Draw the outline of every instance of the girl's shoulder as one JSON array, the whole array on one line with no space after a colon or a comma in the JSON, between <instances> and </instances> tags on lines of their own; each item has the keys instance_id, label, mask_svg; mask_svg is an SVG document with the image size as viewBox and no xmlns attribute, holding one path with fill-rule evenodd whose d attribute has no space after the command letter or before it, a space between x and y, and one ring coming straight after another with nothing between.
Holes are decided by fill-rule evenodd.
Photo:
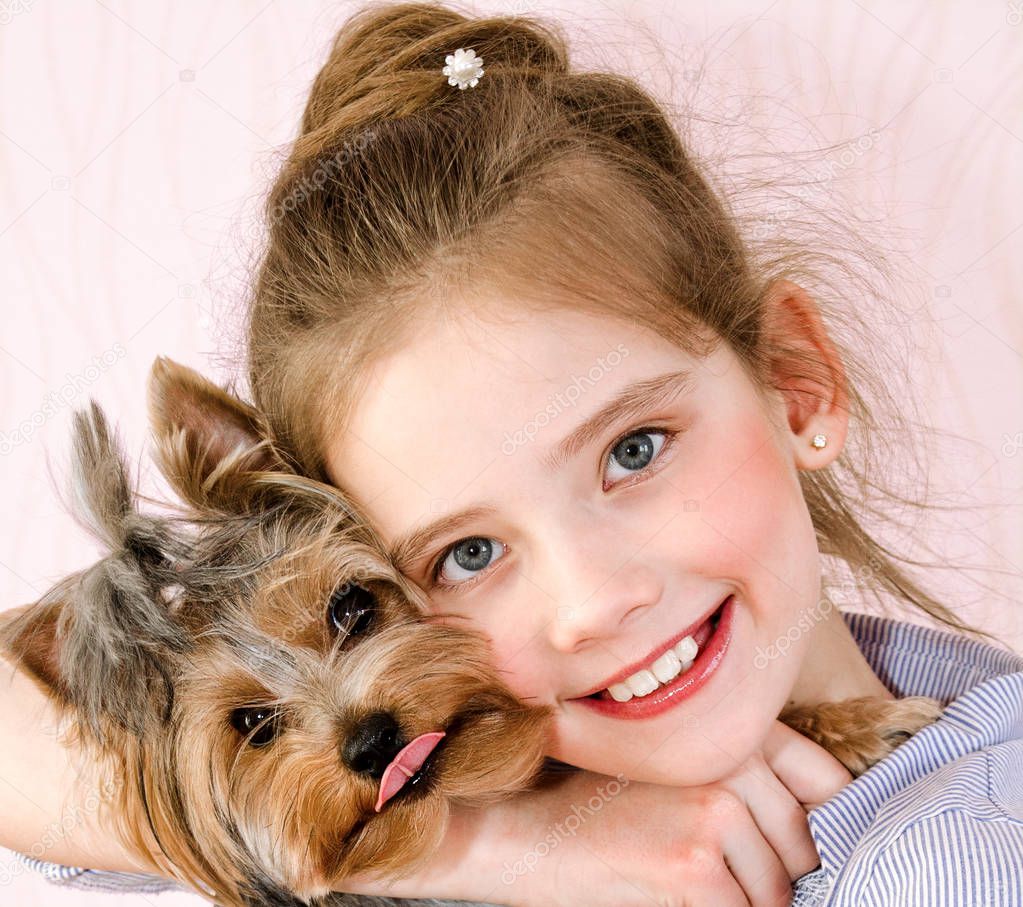
<instances>
[{"instance_id":1,"label":"girl's shoulder","mask_svg":"<svg viewBox=\"0 0 1023 907\"><path fill-rule=\"evenodd\" d=\"M947 905L997 904L1003 907L1023 907L1023 734L954 759L905 789L902 794L886 803L842 870L848 882L836 887L834 904L880 905L893 903Z\"/></svg>"},{"instance_id":2,"label":"girl's shoulder","mask_svg":"<svg viewBox=\"0 0 1023 907\"><path fill-rule=\"evenodd\" d=\"M843 614L872 667L897 696L930 695L946 704L943 715L810 814L811 830L832 885L828 905L915 904L942 905L986 903L1023 906L1023 656L962 635L881 617L847 613Z\"/></svg>"},{"instance_id":3,"label":"girl's shoulder","mask_svg":"<svg viewBox=\"0 0 1023 907\"><path fill-rule=\"evenodd\" d=\"M1023 655L951 630L878 615L842 610L842 616L866 660L885 685L898 697L921 695L934 697L948 704L987 679L1023 672Z\"/></svg>"}]
</instances>

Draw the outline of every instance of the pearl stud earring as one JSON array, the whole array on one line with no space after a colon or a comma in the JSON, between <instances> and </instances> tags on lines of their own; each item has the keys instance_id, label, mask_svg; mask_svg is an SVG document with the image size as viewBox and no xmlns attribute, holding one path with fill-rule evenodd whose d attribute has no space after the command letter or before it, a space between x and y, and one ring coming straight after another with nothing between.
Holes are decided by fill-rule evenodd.
<instances>
[{"instance_id":1,"label":"pearl stud earring","mask_svg":"<svg viewBox=\"0 0 1023 907\"><path fill-rule=\"evenodd\" d=\"M819 433L813 437L811 442L812 446L818 449L822 449L826 446L827 440L826 435Z\"/></svg>"}]
</instances>

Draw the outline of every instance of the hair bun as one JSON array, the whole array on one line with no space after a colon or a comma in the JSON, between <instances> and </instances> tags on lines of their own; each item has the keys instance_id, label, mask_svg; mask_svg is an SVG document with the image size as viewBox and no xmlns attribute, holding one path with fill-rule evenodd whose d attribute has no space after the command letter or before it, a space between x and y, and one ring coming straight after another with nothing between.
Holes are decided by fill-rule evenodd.
<instances>
[{"instance_id":1,"label":"hair bun","mask_svg":"<svg viewBox=\"0 0 1023 907\"><path fill-rule=\"evenodd\" d=\"M302 118L300 140L317 135L311 144L321 148L332 145L331 137L386 119L404 117L443 102L453 94L466 94L451 86L441 72L447 56L459 48L472 49L484 62L486 73L474 91L505 77L548 76L568 71L567 45L557 27L519 16L469 17L435 3L377 3L362 8L348 18L336 35L329 57L315 78Z\"/></svg>"}]
</instances>

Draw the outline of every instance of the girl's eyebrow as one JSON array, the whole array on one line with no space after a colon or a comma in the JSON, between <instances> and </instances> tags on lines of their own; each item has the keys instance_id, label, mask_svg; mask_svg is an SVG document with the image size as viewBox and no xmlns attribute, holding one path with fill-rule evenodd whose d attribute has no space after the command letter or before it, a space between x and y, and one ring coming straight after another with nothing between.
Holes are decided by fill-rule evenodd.
<instances>
[{"instance_id":1,"label":"girl's eyebrow","mask_svg":"<svg viewBox=\"0 0 1023 907\"><path fill-rule=\"evenodd\" d=\"M594 414L584 420L550 453L543 456L542 461L551 471L559 469L565 461L576 454L604 432L610 426L630 417L668 404L676 397L690 390L693 382L693 369L680 369L631 383L622 389Z\"/></svg>"},{"instance_id":2,"label":"girl's eyebrow","mask_svg":"<svg viewBox=\"0 0 1023 907\"><path fill-rule=\"evenodd\" d=\"M416 561L430 549L436 539L455 532L464 524L495 514L497 508L487 505L480 505L445 516L424 526L411 531L399 539L390 549L390 558L400 572L405 573L411 570Z\"/></svg>"},{"instance_id":3,"label":"girl's eyebrow","mask_svg":"<svg viewBox=\"0 0 1023 907\"><path fill-rule=\"evenodd\" d=\"M565 462L602 434L609 426L634 415L666 405L679 395L692 389L693 369L680 369L628 384L617 393L593 414L585 419L562 440L553 451L543 456L541 461L552 471L559 469ZM421 527L414 528L396 540L389 552L392 561L399 571L408 572L416 562L432 545L437 538L453 533L462 525L494 514L498 511L494 506L480 504L439 518Z\"/></svg>"}]
</instances>

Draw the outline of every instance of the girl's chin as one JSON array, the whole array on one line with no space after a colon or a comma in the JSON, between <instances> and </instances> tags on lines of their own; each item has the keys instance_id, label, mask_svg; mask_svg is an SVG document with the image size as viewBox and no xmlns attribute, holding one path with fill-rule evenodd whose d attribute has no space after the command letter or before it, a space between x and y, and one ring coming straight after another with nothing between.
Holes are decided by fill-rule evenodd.
<instances>
[{"instance_id":1,"label":"girl's chin","mask_svg":"<svg viewBox=\"0 0 1023 907\"><path fill-rule=\"evenodd\" d=\"M730 776L761 748L763 737L756 739L733 737L717 740L703 736L699 744L689 743L683 739L671 739L644 752L632 750L619 756L605 752L595 759L592 754L551 753L554 758L596 773L612 776L622 775L633 781L677 787L687 787L714 783Z\"/></svg>"},{"instance_id":2,"label":"girl's chin","mask_svg":"<svg viewBox=\"0 0 1023 907\"><path fill-rule=\"evenodd\" d=\"M645 720L623 721L600 716L572 714L555 735L552 756L564 762L604 775L622 775L635 781L679 787L713 784L733 774L761 750L795 680L786 673L793 671L798 653L790 653L789 664L774 664L771 671L756 670L736 673L735 665L753 658L750 639L758 636L749 625L749 615L741 608L737 609L732 641L721 663L718 690L712 677L690 707L687 702Z\"/></svg>"},{"instance_id":3,"label":"girl's chin","mask_svg":"<svg viewBox=\"0 0 1023 907\"><path fill-rule=\"evenodd\" d=\"M631 780L677 787L689 787L716 782L734 773L761 751L773 724L774 695L769 702L755 697L753 689L748 696L729 696L705 716L690 715L668 730L641 722L630 722L623 746L607 745L613 741L605 739L603 745L594 747L594 728L575 728L571 738L575 744L553 747L552 757L587 770L607 775L623 775ZM564 730L556 737L559 744L567 743L571 737ZM761 688L760 695L766 695L768 690Z\"/></svg>"}]
</instances>

